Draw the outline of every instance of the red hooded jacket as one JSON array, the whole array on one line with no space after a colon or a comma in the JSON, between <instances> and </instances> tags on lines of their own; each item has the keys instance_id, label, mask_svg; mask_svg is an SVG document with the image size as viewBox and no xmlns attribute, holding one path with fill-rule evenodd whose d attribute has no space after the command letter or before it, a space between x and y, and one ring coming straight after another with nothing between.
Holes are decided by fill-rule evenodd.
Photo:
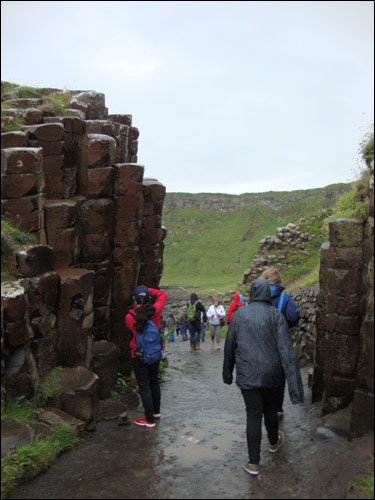
<instances>
[{"instance_id":1,"label":"red hooded jacket","mask_svg":"<svg viewBox=\"0 0 375 500\"><path fill-rule=\"evenodd\" d=\"M236 305L238 306L237 308L244 307L244 304L240 301L240 297L239 293L235 293L233 299L234 299L231 303L229 309L227 317L227 324L229 324L231 320L236 309Z\"/></svg>"},{"instance_id":2,"label":"red hooded jacket","mask_svg":"<svg viewBox=\"0 0 375 500\"><path fill-rule=\"evenodd\" d=\"M151 297L155 297L156 299L155 303L153 304L156 310L154 314L151 319L155 324L159 331L160 330L161 316L164 307L167 299L167 294L159 290L149 288L150 293ZM126 328L132 332L132 338L130 342L131 355L133 359L135 356L134 352L135 352L137 340L137 334L135 328L135 320L130 313L136 314L136 310L140 307L138 305L132 309L128 313L125 318L125 322Z\"/></svg>"}]
</instances>

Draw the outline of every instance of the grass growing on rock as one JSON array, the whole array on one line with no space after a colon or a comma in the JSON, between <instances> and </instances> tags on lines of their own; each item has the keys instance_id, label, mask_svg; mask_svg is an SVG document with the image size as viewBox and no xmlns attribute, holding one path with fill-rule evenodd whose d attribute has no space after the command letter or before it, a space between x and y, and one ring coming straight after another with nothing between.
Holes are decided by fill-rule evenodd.
<instances>
[{"instance_id":1,"label":"grass growing on rock","mask_svg":"<svg viewBox=\"0 0 375 500\"><path fill-rule=\"evenodd\" d=\"M36 244L38 241L36 236L30 233L25 232L10 223L3 218L1 221L1 281L15 279L8 271L6 262L16 251L21 246L32 244Z\"/></svg>"},{"instance_id":2,"label":"grass growing on rock","mask_svg":"<svg viewBox=\"0 0 375 500\"><path fill-rule=\"evenodd\" d=\"M57 392L62 388L62 381L64 370L63 372L63 367L59 366L50 371L40 382L38 386L36 397L38 404L43 406L47 402L48 398Z\"/></svg>"}]
</instances>

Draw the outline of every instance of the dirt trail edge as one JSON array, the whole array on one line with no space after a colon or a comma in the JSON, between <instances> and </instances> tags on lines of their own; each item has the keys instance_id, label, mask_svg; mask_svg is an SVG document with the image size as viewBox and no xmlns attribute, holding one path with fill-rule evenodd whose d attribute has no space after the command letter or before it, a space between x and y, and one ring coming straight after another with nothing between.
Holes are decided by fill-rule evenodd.
<instances>
[{"instance_id":1,"label":"dirt trail edge","mask_svg":"<svg viewBox=\"0 0 375 500\"><path fill-rule=\"evenodd\" d=\"M162 417L153 430L135 426L119 427L114 420L100 422L95 432L86 436L76 449L62 454L48 470L14 493L10 498L89 499L194 498L201 499L226 498L230 499L293 498L354 498L346 495L349 481L360 474L371 472L372 466L370 455L373 451L373 434L350 442L325 428L317 416L319 410L318 405L310 405L310 391L307 385L307 369L303 369L306 403L294 407L286 394L283 420L280 425L287 438L284 445L276 455L268 452L266 435L263 428L261 463L261 475L252 478L241 467L247 456L245 428L246 418L244 404L239 390L235 385L227 386L223 384L221 375L223 352L213 348L207 337L200 352L188 353L188 342L177 341L166 346L166 352L169 362L165 381L162 385ZM140 409L128 413L131 418L143 416Z\"/></svg>"}]
</instances>

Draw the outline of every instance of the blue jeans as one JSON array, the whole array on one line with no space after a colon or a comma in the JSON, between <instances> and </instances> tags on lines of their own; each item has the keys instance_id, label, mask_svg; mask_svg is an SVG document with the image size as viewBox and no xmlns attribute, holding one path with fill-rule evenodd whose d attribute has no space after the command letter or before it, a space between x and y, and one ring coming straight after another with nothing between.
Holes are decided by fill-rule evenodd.
<instances>
[{"instance_id":1,"label":"blue jeans","mask_svg":"<svg viewBox=\"0 0 375 500\"><path fill-rule=\"evenodd\" d=\"M188 322L188 327L190 335L190 344L192 345L196 342L200 343L201 329L202 326L200 321L198 320L197 320L193 322Z\"/></svg>"},{"instance_id":2,"label":"blue jeans","mask_svg":"<svg viewBox=\"0 0 375 500\"><path fill-rule=\"evenodd\" d=\"M187 340L187 336L186 332L185 325L180 324L182 325L180 325L180 330L181 336L183 341L186 341Z\"/></svg>"},{"instance_id":3,"label":"blue jeans","mask_svg":"<svg viewBox=\"0 0 375 500\"><path fill-rule=\"evenodd\" d=\"M201 327L201 339L203 343L205 340L206 326L202 324Z\"/></svg>"}]
</instances>

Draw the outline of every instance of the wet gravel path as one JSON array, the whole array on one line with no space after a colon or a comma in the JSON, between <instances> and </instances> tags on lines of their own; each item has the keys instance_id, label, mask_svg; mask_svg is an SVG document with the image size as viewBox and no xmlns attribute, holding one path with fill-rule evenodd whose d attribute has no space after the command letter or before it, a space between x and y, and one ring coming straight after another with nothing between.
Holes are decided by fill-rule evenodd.
<instances>
[{"instance_id":1,"label":"wet gravel path","mask_svg":"<svg viewBox=\"0 0 375 500\"><path fill-rule=\"evenodd\" d=\"M257 477L249 476L241 467L247 456L244 405L240 391L235 385L227 386L222 383L221 372L223 352L212 348L207 339L200 352L188 353L189 343L177 341L165 347L170 366L166 371L166 379L162 386L162 417L153 430L135 426L119 427L116 421L101 421L95 432L87 435L75 450L62 454L50 469L13 494L10 498L69 498L73 499L108 498L189 498L193 499L228 498L236 499L261 498L346 498L348 481L369 468L370 440L362 438L349 443L346 438L335 436L329 439L322 439L316 436L316 428L321 424L317 418L318 406L309 404L310 389L306 386L308 369L303 370L306 399L304 405L292 406L287 395L284 404L285 415L280 428L285 431L286 442L277 454L267 452L267 437L263 430L261 462L261 474ZM131 418L143 416L140 409L128 413Z\"/></svg>"}]
</instances>

